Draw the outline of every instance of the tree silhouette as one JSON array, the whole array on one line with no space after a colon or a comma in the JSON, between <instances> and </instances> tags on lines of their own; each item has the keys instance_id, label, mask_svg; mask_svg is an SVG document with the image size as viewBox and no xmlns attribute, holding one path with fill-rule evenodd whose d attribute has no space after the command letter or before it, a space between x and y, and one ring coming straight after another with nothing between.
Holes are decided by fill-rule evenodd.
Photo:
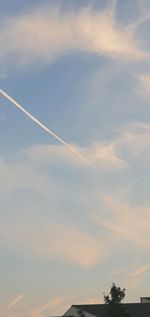
<instances>
[{"instance_id":1,"label":"tree silhouette","mask_svg":"<svg viewBox=\"0 0 150 317\"><path fill-rule=\"evenodd\" d=\"M116 286L115 283L113 283L109 293L107 296L104 292L104 301L106 305L106 316L109 317L129 317L129 315L127 311L127 309L125 305L121 303L125 296L125 289L121 289L121 288Z\"/></svg>"}]
</instances>

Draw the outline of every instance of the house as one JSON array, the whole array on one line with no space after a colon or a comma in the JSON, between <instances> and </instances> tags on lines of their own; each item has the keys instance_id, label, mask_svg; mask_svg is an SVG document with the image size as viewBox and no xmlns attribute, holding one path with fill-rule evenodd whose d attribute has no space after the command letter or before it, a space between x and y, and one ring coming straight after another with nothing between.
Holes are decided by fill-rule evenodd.
<instances>
[{"instance_id":1,"label":"house","mask_svg":"<svg viewBox=\"0 0 150 317\"><path fill-rule=\"evenodd\" d=\"M105 317L106 315L106 304L89 304L85 305L72 305L63 315L63 316L70 317ZM127 309L127 311L131 317L150 317L150 298L146 297L142 297L141 300L141 302L137 303L132 303L122 304L123 306L124 304Z\"/></svg>"}]
</instances>

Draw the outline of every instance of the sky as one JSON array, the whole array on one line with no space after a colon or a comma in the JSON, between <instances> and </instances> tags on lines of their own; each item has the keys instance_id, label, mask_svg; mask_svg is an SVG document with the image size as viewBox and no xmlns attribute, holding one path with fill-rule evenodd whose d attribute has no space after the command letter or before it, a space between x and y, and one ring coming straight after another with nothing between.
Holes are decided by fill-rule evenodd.
<instances>
[{"instance_id":1,"label":"sky","mask_svg":"<svg viewBox=\"0 0 150 317\"><path fill-rule=\"evenodd\" d=\"M39 120L87 159L90 164L78 157L36 125L4 97L0 97L0 278L1 289L0 302L0 317L42 317L64 313L72 304L103 303L103 292L108 293L113 282L126 290L125 302L139 302L140 296L150 296L149 284L150 272L150 198L149 194L150 180L150 45L149 37L150 17L150 0L42 0L0 0L0 88L13 97Z\"/></svg>"}]
</instances>

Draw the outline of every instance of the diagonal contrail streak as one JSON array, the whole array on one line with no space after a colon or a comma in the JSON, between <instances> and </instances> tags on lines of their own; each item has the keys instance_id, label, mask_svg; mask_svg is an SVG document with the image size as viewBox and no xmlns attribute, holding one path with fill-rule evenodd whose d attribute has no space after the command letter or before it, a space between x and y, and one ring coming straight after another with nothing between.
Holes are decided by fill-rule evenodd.
<instances>
[{"instance_id":1,"label":"diagonal contrail streak","mask_svg":"<svg viewBox=\"0 0 150 317\"><path fill-rule=\"evenodd\" d=\"M24 294L20 294L22 295L19 295L10 303L6 309L6 310L10 310L12 308L19 302L24 298Z\"/></svg>"},{"instance_id":2,"label":"diagonal contrail streak","mask_svg":"<svg viewBox=\"0 0 150 317\"><path fill-rule=\"evenodd\" d=\"M43 124L37 119L29 112L23 107L15 100L9 95L1 89L0 90L0 94L8 100L16 107L20 110L34 122L53 137L54 138L64 145L67 148L79 158L85 162L87 164L91 166L92 166L92 163L87 159L78 151L72 147L72 146L67 143L61 138L55 134L55 133L50 130Z\"/></svg>"}]
</instances>

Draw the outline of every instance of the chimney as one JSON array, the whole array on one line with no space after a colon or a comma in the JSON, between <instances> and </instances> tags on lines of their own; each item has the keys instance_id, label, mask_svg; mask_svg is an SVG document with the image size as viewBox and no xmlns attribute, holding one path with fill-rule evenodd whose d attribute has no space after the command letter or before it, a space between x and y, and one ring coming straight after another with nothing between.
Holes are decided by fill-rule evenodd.
<instances>
[{"instance_id":1,"label":"chimney","mask_svg":"<svg viewBox=\"0 0 150 317\"><path fill-rule=\"evenodd\" d=\"M150 303L150 297L142 297L140 298L141 302L142 303Z\"/></svg>"}]
</instances>

